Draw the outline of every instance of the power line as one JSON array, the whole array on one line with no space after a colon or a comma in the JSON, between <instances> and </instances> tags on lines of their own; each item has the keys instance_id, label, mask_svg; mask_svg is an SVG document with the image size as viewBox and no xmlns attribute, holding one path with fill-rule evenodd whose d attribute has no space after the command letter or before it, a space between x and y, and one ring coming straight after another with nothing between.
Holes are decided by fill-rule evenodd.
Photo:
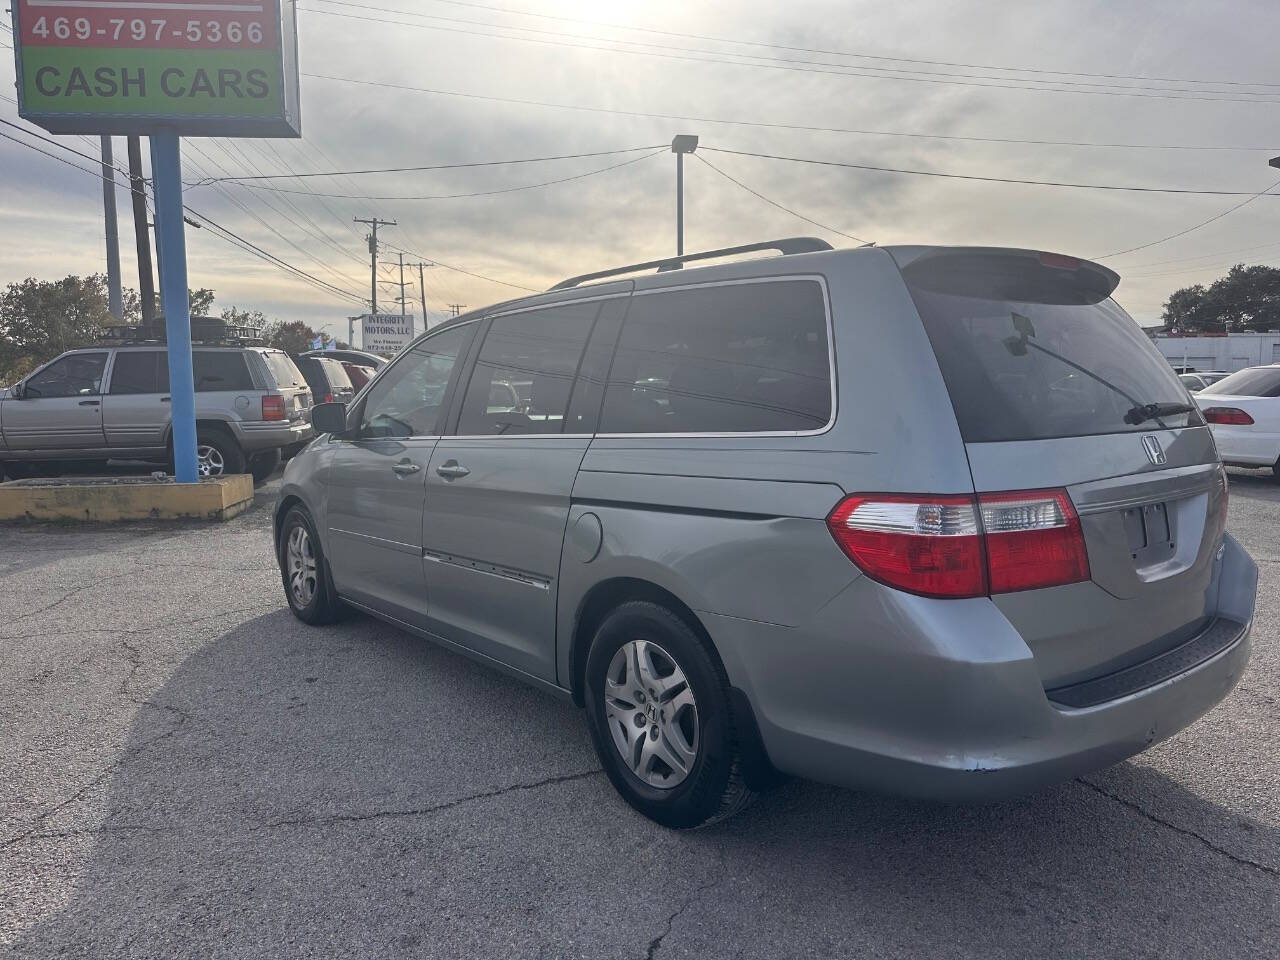
<instances>
[{"instance_id":1,"label":"power line","mask_svg":"<svg viewBox=\"0 0 1280 960\"><path fill-rule=\"evenodd\" d=\"M633 148L617 149L585 153L505 160L485 161L392 168L381 168L267 175L240 175L209 179L207 183L234 182L255 180L292 179L395 173L417 172L524 164L572 159L590 158L639 152L647 150L666 149L666 143ZM206 186L205 180L192 186Z\"/></svg>"},{"instance_id":2,"label":"power line","mask_svg":"<svg viewBox=\"0 0 1280 960\"><path fill-rule=\"evenodd\" d=\"M575 23L650 34L819 54L891 62L912 63L973 69L987 69L1012 72L1118 79L1192 83L1276 87L1280 84L1233 80L1180 78L1083 72L969 63L930 59L897 57L838 50L805 47L692 33L688 33L542 13L460 0L435 0L439 3L534 18ZM320 0L340 5L402 13L409 12L335 0Z\"/></svg>"},{"instance_id":3,"label":"power line","mask_svg":"<svg viewBox=\"0 0 1280 960\"><path fill-rule=\"evenodd\" d=\"M574 175L512 187L464 193L437 195L401 195L365 196L366 199L388 201L430 201L486 197L512 193L575 181L598 175L640 162L667 151L667 146L663 145L649 153L597 169ZM308 195L347 199L358 199L361 194L310 192L250 183L237 184L249 189L282 193L303 193Z\"/></svg>"},{"instance_id":4,"label":"power line","mask_svg":"<svg viewBox=\"0 0 1280 960\"><path fill-rule=\"evenodd\" d=\"M718 153L824 166L907 175L986 182L1114 191L1192 195L1242 196L1257 196L1253 191L1244 191L1096 184L973 175L890 167L778 155L700 146L700 150Z\"/></svg>"},{"instance_id":5,"label":"power line","mask_svg":"<svg viewBox=\"0 0 1280 960\"><path fill-rule=\"evenodd\" d=\"M449 270L483 280L513 288L535 293L543 292L541 290L502 280L472 271L444 262L437 258L418 253L398 246L386 241L386 246L414 257L432 262Z\"/></svg>"},{"instance_id":6,"label":"power line","mask_svg":"<svg viewBox=\"0 0 1280 960\"><path fill-rule=\"evenodd\" d=\"M1170 259L1128 266L1127 270L1138 270L1175 263L1184 263L1215 258L1245 252L1251 252L1263 249L1269 249L1280 245L1280 241L1273 241L1268 243L1242 248L1235 248L1202 255Z\"/></svg>"},{"instance_id":7,"label":"power line","mask_svg":"<svg viewBox=\"0 0 1280 960\"><path fill-rule=\"evenodd\" d=\"M811 132L933 140L1063 147L1195 151L1275 152L1276 147L1258 146L1159 144L1057 140L907 132L719 118L692 115L629 110L470 93L314 73L303 73L309 78L457 98L525 106L530 106L641 118Z\"/></svg>"},{"instance_id":8,"label":"power line","mask_svg":"<svg viewBox=\"0 0 1280 960\"><path fill-rule=\"evenodd\" d=\"M852 65L805 65L801 62L748 62L726 59L721 51L689 51L693 53L721 53L721 56L692 56L686 53L668 53L573 42L569 39L550 39L483 32L461 28L307 8L308 13L377 23L526 43L597 51L685 62L708 63L838 76L1033 92L1104 96L1121 96L1133 98L1271 104L1280 101L1256 98L1274 96L1269 93L1251 93L1247 96L1229 95L1231 91L1185 91L1180 88L1160 88L1166 92L1143 92L1141 88L1126 87L1108 90L1074 89L1047 86L1031 87L1027 83L1049 83L1054 81L1025 80L1021 83L1003 82L979 82L957 78L965 75L945 76L909 76L867 71L886 69ZM498 29L529 29L498 25ZM977 80L1014 79L977 77ZM680 52L688 48L669 48ZM745 56L740 53L726 56Z\"/></svg>"},{"instance_id":9,"label":"power line","mask_svg":"<svg viewBox=\"0 0 1280 960\"><path fill-rule=\"evenodd\" d=\"M1184 229L1152 241L1098 257L1104 259L1134 252L1148 248L1185 235L1223 218L1247 205L1280 185L1280 179L1262 190L1229 208L1209 218Z\"/></svg>"},{"instance_id":10,"label":"power line","mask_svg":"<svg viewBox=\"0 0 1280 960\"><path fill-rule=\"evenodd\" d=\"M765 196L717 167L695 152L693 156L718 174L754 196L775 207L797 218L827 231L856 241L863 244L870 243L863 239L812 219Z\"/></svg>"},{"instance_id":11,"label":"power line","mask_svg":"<svg viewBox=\"0 0 1280 960\"><path fill-rule=\"evenodd\" d=\"M260 258L265 260L326 291L344 297L362 305L364 301L359 296L337 287L291 264L259 247L213 220L206 215L184 204L184 209L193 216L203 221L202 225L210 227L213 235L232 243ZM99 164L98 170L87 168L32 144L0 131L0 137L81 171L97 179L102 180L101 162L94 158L88 158ZM78 156L88 157L78 151L37 134L26 131L16 125L0 119L0 122Z\"/></svg>"}]
</instances>

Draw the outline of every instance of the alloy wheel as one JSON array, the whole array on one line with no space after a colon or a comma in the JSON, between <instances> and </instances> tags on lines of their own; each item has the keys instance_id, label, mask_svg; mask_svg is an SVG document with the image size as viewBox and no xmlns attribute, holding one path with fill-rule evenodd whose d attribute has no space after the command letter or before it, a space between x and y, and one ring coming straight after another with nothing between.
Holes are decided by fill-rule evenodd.
<instances>
[{"instance_id":1,"label":"alloy wheel","mask_svg":"<svg viewBox=\"0 0 1280 960\"><path fill-rule=\"evenodd\" d=\"M225 470L225 462L222 452L214 446L200 443L197 447L197 470L200 477L215 477L222 476Z\"/></svg>"},{"instance_id":2,"label":"alloy wheel","mask_svg":"<svg viewBox=\"0 0 1280 960\"><path fill-rule=\"evenodd\" d=\"M672 656L655 642L632 639L621 646L611 659L606 675L603 694L606 719L615 745L630 770L642 781L653 788L670 789L685 781L697 757L699 740L697 707L693 692L683 671Z\"/></svg>"},{"instance_id":3,"label":"alloy wheel","mask_svg":"<svg viewBox=\"0 0 1280 960\"><path fill-rule=\"evenodd\" d=\"M315 593L317 585L317 564L312 544L306 528L299 523L291 529L286 548L286 558L290 592L297 606L302 609L309 605Z\"/></svg>"}]
</instances>

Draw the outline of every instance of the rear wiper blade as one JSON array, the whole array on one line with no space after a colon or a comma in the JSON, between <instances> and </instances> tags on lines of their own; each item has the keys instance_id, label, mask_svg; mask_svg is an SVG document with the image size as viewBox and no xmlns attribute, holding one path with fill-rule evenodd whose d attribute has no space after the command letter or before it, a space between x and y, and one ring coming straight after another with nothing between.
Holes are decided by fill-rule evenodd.
<instances>
[{"instance_id":1,"label":"rear wiper blade","mask_svg":"<svg viewBox=\"0 0 1280 960\"><path fill-rule=\"evenodd\" d=\"M1194 412L1198 409L1195 405L1182 402L1165 402L1163 403L1151 403L1133 406L1124 416L1124 422L1133 425L1138 425L1149 420L1158 420L1164 417L1178 414Z\"/></svg>"}]
</instances>

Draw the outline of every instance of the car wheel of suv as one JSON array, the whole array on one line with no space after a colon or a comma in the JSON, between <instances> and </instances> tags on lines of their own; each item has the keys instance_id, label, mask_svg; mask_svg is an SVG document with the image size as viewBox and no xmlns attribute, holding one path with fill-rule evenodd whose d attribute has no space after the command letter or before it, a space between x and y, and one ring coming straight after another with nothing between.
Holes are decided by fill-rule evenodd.
<instances>
[{"instance_id":1,"label":"car wheel of suv","mask_svg":"<svg viewBox=\"0 0 1280 960\"><path fill-rule=\"evenodd\" d=\"M286 599L294 615L304 622L313 625L329 624L337 620L338 606L331 588L322 549L309 514L302 508L295 506L287 514L282 524L278 550L278 558Z\"/></svg>"},{"instance_id":2,"label":"car wheel of suv","mask_svg":"<svg viewBox=\"0 0 1280 960\"><path fill-rule=\"evenodd\" d=\"M255 486L263 484L275 471L279 467L282 458L280 449L276 449L255 453L248 458L248 466Z\"/></svg>"},{"instance_id":3,"label":"car wheel of suv","mask_svg":"<svg viewBox=\"0 0 1280 960\"><path fill-rule=\"evenodd\" d=\"M231 436L219 430L200 430L197 434L197 472L200 479L245 473L245 457L239 446Z\"/></svg>"},{"instance_id":4,"label":"car wheel of suv","mask_svg":"<svg viewBox=\"0 0 1280 960\"><path fill-rule=\"evenodd\" d=\"M692 828L733 815L745 807L753 795L743 781L738 743L723 668L690 626L664 606L646 601L630 601L619 606L602 622L593 639L586 664L585 689L587 720L595 749L611 782L629 804L647 817L671 828Z\"/></svg>"}]
</instances>

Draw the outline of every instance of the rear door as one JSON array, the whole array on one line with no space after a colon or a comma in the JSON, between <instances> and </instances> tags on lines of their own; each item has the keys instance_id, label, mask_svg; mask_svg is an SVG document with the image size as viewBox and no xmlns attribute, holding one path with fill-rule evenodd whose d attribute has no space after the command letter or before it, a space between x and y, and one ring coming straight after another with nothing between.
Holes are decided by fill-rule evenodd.
<instances>
[{"instance_id":1,"label":"rear door","mask_svg":"<svg viewBox=\"0 0 1280 960\"><path fill-rule=\"evenodd\" d=\"M1088 556L1090 580L1068 585L995 595L993 599L1032 648L1045 686L1049 689L1113 671L1180 643L1201 629L1214 610L1213 572L1226 518L1225 479L1209 432L1177 376L1135 322L1108 297L1118 278L1101 267L1068 258L1033 253L941 251L906 264L903 273L934 348L964 440L977 493L1065 488L1079 516ZM1184 405L1193 409L1159 413L1150 404Z\"/></svg>"},{"instance_id":2,"label":"rear door","mask_svg":"<svg viewBox=\"0 0 1280 960\"><path fill-rule=\"evenodd\" d=\"M414 626L425 627L429 594L423 568L422 518L428 464L439 435L459 365L475 331L476 322L467 322L438 331L404 351L364 396L352 414L357 428L349 439L335 439L327 489L328 554L339 594Z\"/></svg>"},{"instance_id":3,"label":"rear door","mask_svg":"<svg viewBox=\"0 0 1280 960\"><path fill-rule=\"evenodd\" d=\"M101 394L108 358L108 351L86 351L66 354L29 377L23 384L22 398L5 400L4 429L8 448L14 455L29 451L36 455L58 451L82 451L99 450L105 447L101 405Z\"/></svg>"},{"instance_id":4,"label":"rear door","mask_svg":"<svg viewBox=\"0 0 1280 960\"><path fill-rule=\"evenodd\" d=\"M287 417L290 421L305 419L313 402L309 387L302 373L288 354L280 350L261 350L255 352L267 370L270 380L265 385L281 394L285 400Z\"/></svg>"},{"instance_id":5,"label":"rear door","mask_svg":"<svg viewBox=\"0 0 1280 960\"><path fill-rule=\"evenodd\" d=\"M111 371L108 393L103 399L102 416L108 446L121 450L159 449L165 446L171 406L168 385L167 355L163 350L121 349L116 351Z\"/></svg>"},{"instance_id":6,"label":"rear door","mask_svg":"<svg viewBox=\"0 0 1280 960\"><path fill-rule=\"evenodd\" d=\"M628 298L624 292L608 297L534 307L495 316L489 322L464 391L455 435L442 438L435 448L428 473L423 542L430 598L430 631L542 679L555 682L555 617L562 546L574 481L592 436L607 359ZM587 350L588 341L598 326L605 350Z\"/></svg>"}]
</instances>

